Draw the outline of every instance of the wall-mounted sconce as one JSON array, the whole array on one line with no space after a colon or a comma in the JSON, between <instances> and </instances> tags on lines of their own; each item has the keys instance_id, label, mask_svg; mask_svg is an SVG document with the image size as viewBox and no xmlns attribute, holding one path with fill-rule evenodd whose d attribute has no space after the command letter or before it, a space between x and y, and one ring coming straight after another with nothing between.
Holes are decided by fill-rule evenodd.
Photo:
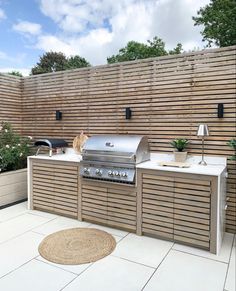
<instances>
[{"instance_id":1,"label":"wall-mounted sconce","mask_svg":"<svg viewBox=\"0 0 236 291\"><path fill-rule=\"evenodd\" d=\"M223 103L219 103L218 106L218 118L223 118L224 114L224 104Z\"/></svg>"},{"instance_id":2,"label":"wall-mounted sconce","mask_svg":"<svg viewBox=\"0 0 236 291\"><path fill-rule=\"evenodd\" d=\"M56 120L61 120L62 118L62 112L58 110L56 110Z\"/></svg>"},{"instance_id":3,"label":"wall-mounted sconce","mask_svg":"<svg viewBox=\"0 0 236 291\"><path fill-rule=\"evenodd\" d=\"M125 113L126 119L131 119L132 114L132 110L128 107L125 109Z\"/></svg>"}]
</instances>

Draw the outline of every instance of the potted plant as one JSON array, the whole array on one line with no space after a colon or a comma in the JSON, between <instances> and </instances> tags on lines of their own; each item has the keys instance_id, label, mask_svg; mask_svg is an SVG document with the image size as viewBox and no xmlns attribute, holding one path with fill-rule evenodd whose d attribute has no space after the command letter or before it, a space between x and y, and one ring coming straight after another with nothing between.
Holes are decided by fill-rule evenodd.
<instances>
[{"instance_id":1,"label":"potted plant","mask_svg":"<svg viewBox=\"0 0 236 291\"><path fill-rule=\"evenodd\" d=\"M232 139L227 143L233 150L234 148L234 154L231 158L232 160L236 160L236 139Z\"/></svg>"},{"instance_id":2,"label":"potted plant","mask_svg":"<svg viewBox=\"0 0 236 291\"><path fill-rule=\"evenodd\" d=\"M22 137L14 132L10 123L4 122L0 127L0 207L11 203L25 199L27 196L27 156L30 155L31 149L30 145L32 137Z\"/></svg>"},{"instance_id":3,"label":"potted plant","mask_svg":"<svg viewBox=\"0 0 236 291\"><path fill-rule=\"evenodd\" d=\"M175 162L185 162L187 156L187 152L183 150L188 146L189 142L187 139L181 138L177 138L179 139L174 139L170 144L177 150L175 151L174 152L174 156Z\"/></svg>"}]
</instances>

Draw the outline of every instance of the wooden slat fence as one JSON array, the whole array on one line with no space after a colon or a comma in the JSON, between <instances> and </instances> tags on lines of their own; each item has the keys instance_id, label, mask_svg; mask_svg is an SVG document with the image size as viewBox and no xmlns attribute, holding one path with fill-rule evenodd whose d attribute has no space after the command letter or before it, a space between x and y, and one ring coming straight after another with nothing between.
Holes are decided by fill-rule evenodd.
<instances>
[{"instance_id":1,"label":"wooden slat fence","mask_svg":"<svg viewBox=\"0 0 236 291\"><path fill-rule=\"evenodd\" d=\"M133 134L148 135L152 151L171 152L170 140L177 137L185 137L190 139L191 143L188 151L192 154L200 154L201 148L201 142L196 136L198 124L207 122L211 134L206 140L206 154L213 155L229 156L234 153L226 144L231 138L235 138L236 99L235 70L236 46L226 48L207 50L179 55L162 57L74 70L27 77L22 79L22 99L23 103L22 122L23 133L37 138L42 137L63 137L71 143L74 137L83 130L89 135L106 133ZM228 159L229 176L228 181L228 192L227 231L236 232L236 163ZM224 118L218 119L217 114L217 103L224 103ZM125 120L125 107L130 107L132 111L132 120ZM60 121L55 120L55 110L61 110L64 118Z\"/></svg>"},{"instance_id":2,"label":"wooden slat fence","mask_svg":"<svg viewBox=\"0 0 236 291\"><path fill-rule=\"evenodd\" d=\"M21 101L22 93L22 79L18 77L12 76L5 74L1 74L0 72L0 125L2 121L9 122L13 125L14 128L20 132L22 128L22 99Z\"/></svg>"}]
</instances>

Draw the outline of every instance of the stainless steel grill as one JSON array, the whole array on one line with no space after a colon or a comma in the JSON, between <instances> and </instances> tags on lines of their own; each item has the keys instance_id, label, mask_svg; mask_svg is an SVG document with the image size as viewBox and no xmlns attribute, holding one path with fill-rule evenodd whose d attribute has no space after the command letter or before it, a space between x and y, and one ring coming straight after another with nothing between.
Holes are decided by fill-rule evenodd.
<instances>
[{"instance_id":1,"label":"stainless steel grill","mask_svg":"<svg viewBox=\"0 0 236 291\"><path fill-rule=\"evenodd\" d=\"M80 171L81 176L87 179L92 179L123 183L131 184L135 184L136 169L136 165L150 159L150 155L149 146L147 138L143 136L121 135L99 135L97 136L93 136L88 139L85 144L82 151L82 165Z\"/></svg>"}]
</instances>

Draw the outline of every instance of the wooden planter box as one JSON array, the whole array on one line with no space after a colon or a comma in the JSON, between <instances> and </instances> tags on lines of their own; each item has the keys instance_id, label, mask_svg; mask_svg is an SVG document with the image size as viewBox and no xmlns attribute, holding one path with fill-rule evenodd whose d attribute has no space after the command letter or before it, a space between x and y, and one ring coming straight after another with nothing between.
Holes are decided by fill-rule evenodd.
<instances>
[{"instance_id":1,"label":"wooden planter box","mask_svg":"<svg viewBox=\"0 0 236 291\"><path fill-rule=\"evenodd\" d=\"M21 170L12 171L0 174L0 207L8 204L22 200L27 198L27 169L19 169Z\"/></svg>"}]
</instances>

